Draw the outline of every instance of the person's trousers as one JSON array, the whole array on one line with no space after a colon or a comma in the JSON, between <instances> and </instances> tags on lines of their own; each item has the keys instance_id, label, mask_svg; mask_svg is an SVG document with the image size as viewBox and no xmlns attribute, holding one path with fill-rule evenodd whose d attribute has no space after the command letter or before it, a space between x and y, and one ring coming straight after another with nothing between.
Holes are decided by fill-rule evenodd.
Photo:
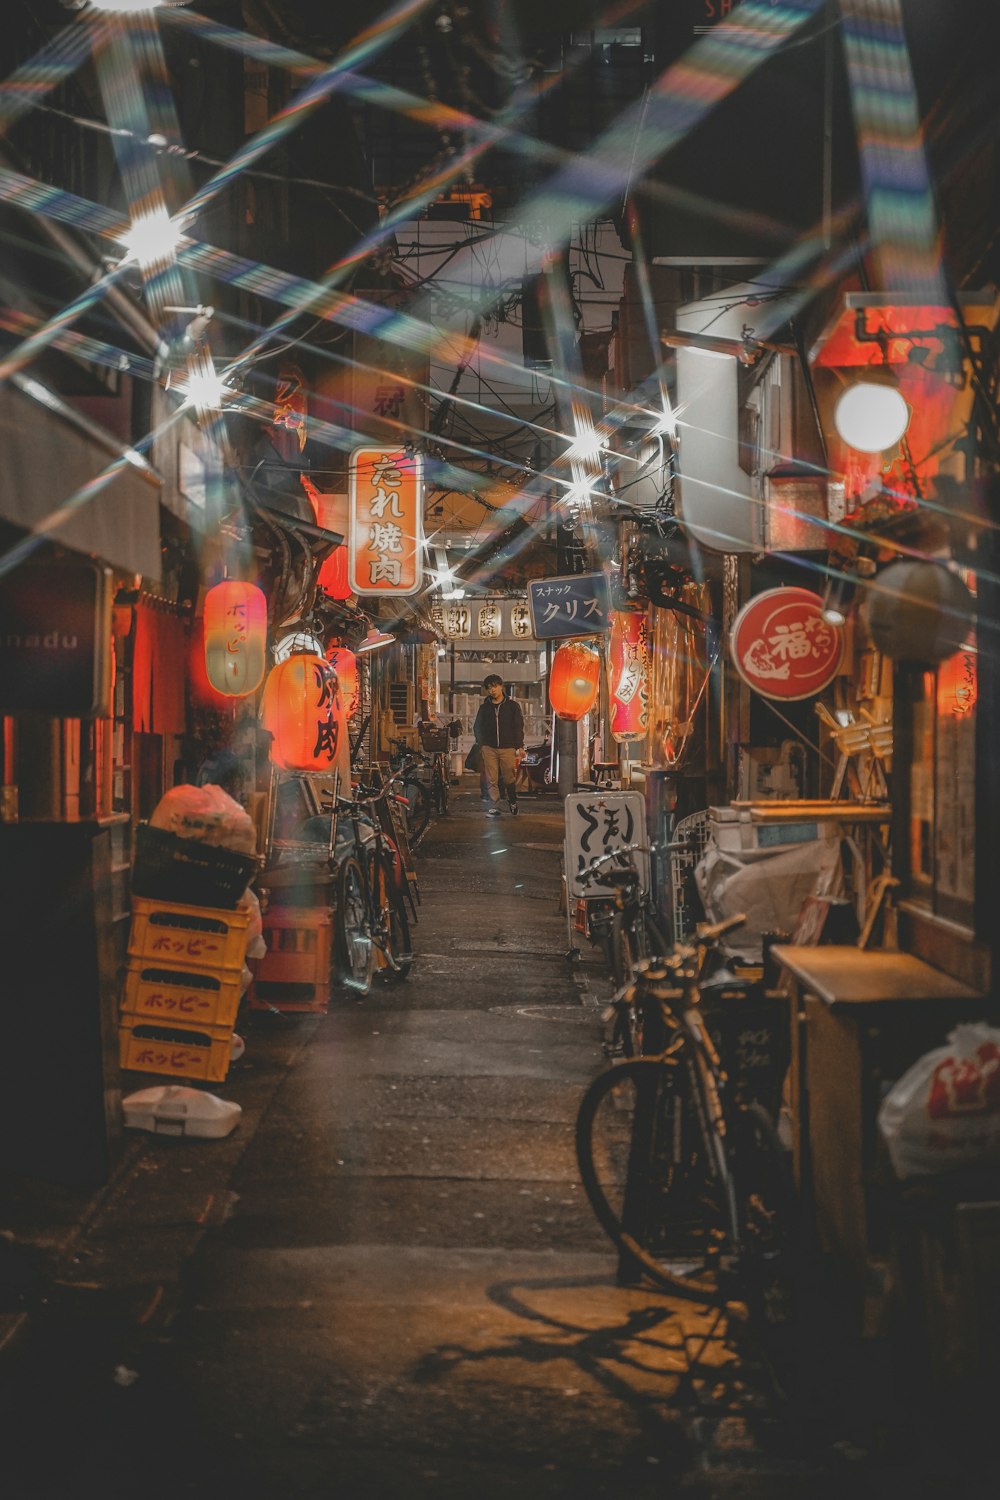
<instances>
[{"instance_id":1,"label":"person's trousers","mask_svg":"<svg viewBox=\"0 0 1000 1500\"><path fill-rule=\"evenodd\" d=\"M501 775L511 797L515 797L516 767L516 748L503 748L499 749L486 745L482 745L482 764L486 780L486 796L490 807L498 807L500 799L499 782Z\"/></svg>"}]
</instances>

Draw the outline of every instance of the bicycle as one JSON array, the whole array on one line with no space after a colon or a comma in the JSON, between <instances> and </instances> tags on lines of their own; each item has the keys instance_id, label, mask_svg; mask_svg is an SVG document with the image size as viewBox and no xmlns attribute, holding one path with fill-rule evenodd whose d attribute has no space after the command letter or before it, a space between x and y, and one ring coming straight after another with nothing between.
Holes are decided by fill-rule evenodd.
<instances>
[{"instance_id":1,"label":"bicycle","mask_svg":"<svg viewBox=\"0 0 1000 1500\"><path fill-rule=\"evenodd\" d=\"M405 875L399 853L383 826L377 805L391 794L391 783L367 794L364 788L353 799L337 798L337 808L347 814L353 839L353 851L340 858L337 868L337 912L334 939L335 957L342 985L358 994L368 994L375 975L388 982L399 982L407 977L413 964L409 925L403 894Z\"/></svg>"},{"instance_id":2,"label":"bicycle","mask_svg":"<svg viewBox=\"0 0 1000 1500\"><path fill-rule=\"evenodd\" d=\"M741 916L698 928L696 942L637 965L630 996L622 995L618 1003L634 1005L644 1019L655 1016L663 1027L664 1043L655 1053L616 1062L590 1084L581 1101L576 1124L577 1157L585 1193L601 1225L619 1250L618 1283L635 1284L645 1278L670 1291L717 1307L739 1300L771 1322L780 1317L786 1290L784 1274L794 1218L794 1197L787 1158L773 1125L785 1057L777 1024L766 1089L752 1056L741 1057L732 1035L732 1017L761 987L734 977L724 963L709 977L706 970L719 958L719 939L745 919ZM730 1066L724 1066L716 1042L729 1026ZM749 1028L761 1053L760 1026Z\"/></svg>"},{"instance_id":3,"label":"bicycle","mask_svg":"<svg viewBox=\"0 0 1000 1500\"><path fill-rule=\"evenodd\" d=\"M591 860L589 866L576 877L581 885L603 884L614 887L604 910L591 925L594 934L603 947L606 961L616 989L620 989L630 978L637 963L653 955L668 953L671 944L649 892L642 889L640 873L631 855L636 851L653 852L642 845L635 843L621 846Z\"/></svg>"},{"instance_id":4,"label":"bicycle","mask_svg":"<svg viewBox=\"0 0 1000 1500\"><path fill-rule=\"evenodd\" d=\"M409 805L403 791L399 772L386 777L381 767L373 765L367 768L366 779L357 783L358 794L372 800L383 832L398 854L402 869L402 883L413 924L418 921L417 907L422 901L410 843Z\"/></svg>"},{"instance_id":5,"label":"bicycle","mask_svg":"<svg viewBox=\"0 0 1000 1500\"><path fill-rule=\"evenodd\" d=\"M432 811L447 813L448 796L446 779L442 770L443 755L428 756L412 750L404 741L394 738L389 740L390 750L390 767L402 777L402 788L408 810L408 821L411 847L417 849L429 823Z\"/></svg>"}]
</instances>

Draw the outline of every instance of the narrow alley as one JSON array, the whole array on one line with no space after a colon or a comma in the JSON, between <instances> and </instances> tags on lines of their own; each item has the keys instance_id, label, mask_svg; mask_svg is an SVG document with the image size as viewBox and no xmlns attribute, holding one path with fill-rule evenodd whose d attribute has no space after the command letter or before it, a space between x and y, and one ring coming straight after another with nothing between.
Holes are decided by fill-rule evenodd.
<instances>
[{"instance_id":1,"label":"narrow alley","mask_svg":"<svg viewBox=\"0 0 1000 1500\"><path fill-rule=\"evenodd\" d=\"M521 817L487 821L471 789L431 828L419 865L423 901L414 935L418 958L409 980L359 1000L340 997L324 1018L252 1015L241 1021L247 1052L217 1091L245 1107L236 1133L219 1142L131 1133L126 1164L75 1235L66 1236L22 1332L3 1362L12 1435L7 1453L11 1500L59 1500L73 1494L232 1497L373 1497L591 1497L595 1500L663 1496L815 1497L861 1491L863 1450L843 1472L846 1427L810 1430L775 1403L772 1383L751 1352L737 1358L716 1315L650 1290L617 1288L612 1255L578 1185L572 1122L584 1085L602 1066L599 1014L609 986L596 963L567 964L565 918L558 913L562 820L558 799L522 799Z\"/></svg>"}]
</instances>

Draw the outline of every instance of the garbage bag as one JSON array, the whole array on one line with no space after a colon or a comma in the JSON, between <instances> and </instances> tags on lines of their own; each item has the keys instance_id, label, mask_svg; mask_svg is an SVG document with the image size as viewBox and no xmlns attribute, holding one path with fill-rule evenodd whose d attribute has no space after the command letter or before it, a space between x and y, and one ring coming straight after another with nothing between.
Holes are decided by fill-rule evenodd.
<instances>
[{"instance_id":1,"label":"garbage bag","mask_svg":"<svg viewBox=\"0 0 1000 1500\"><path fill-rule=\"evenodd\" d=\"M237 904L239 908L248 910L250 915L247 931L245 958L261 959L267 953L267 946L263 934L262 914L259 899L255 891L249 886Z\"/></svg>"},{"instance_id":2,"label":"garbage bag","mask_svg":"<svg viewBox=\"0 0 1000 1500\"><path fill-rule=\"evenodd\" d=\"M256 831L252 820L244 808L216 784L208 784L202 787L184 784L172 788L161 798L150 819L150 825L183 838L249 855L256 854Z\"/></svg>"},{"instance_id":3,"label":"garbage bag","mask_svg":"<svg viewBox=\"0 0 1000 1500\"><path fill-rule=\"evenodd\" d=\"M970 1167L995 1167L1000 1165L1000 1031L982 1022L957 1026L950 1034L946 1045L924 1055L890 1088L879 1110L878 1123L897 1176L902 1178Z\"/></svg>"}]
</instances>

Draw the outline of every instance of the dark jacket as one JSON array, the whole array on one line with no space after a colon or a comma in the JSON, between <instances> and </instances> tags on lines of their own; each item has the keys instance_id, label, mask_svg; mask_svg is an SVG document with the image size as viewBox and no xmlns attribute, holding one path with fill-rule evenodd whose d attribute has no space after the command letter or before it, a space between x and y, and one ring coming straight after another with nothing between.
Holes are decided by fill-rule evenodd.
<instances>
[{"instance_id":1,"label":"dark jacket","mask_svg":"<svg viewBox=\"0 0 1000 1500\"><path fill-rule=\"evenodd\" d=\"M496 705L489 697L480 705L473 728L474 737L477 743L497 748L521 748L524 743L523 715L519 704L511 698L506 697Z\"/></svg>"}]
</instances>

